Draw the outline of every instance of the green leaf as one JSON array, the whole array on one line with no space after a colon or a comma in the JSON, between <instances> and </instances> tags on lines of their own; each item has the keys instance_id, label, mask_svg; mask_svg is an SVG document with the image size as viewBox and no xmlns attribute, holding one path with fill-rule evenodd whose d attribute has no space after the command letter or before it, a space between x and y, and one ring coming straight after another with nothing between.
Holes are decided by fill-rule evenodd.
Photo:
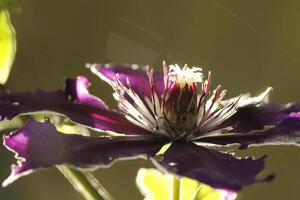
<instances>
[{"instance_id":1,"label":"green leaf","mask_svg":"<svg viewBox=\"0 0 300 200\"><path fill-rule=\"evenodd\" d=\"M142 194L145 196L145 200L180 200L223 200L227 194L227 191L215 189L209 186L189 178L183 177L184 178L179 178L173 175L169 174L162 173L161 171L154 169L145 169L143 168L138 171L137 180L136 178L137 185ZM234 195L227 199L235 199L235 193Z\"/></svg>"},{"instance_id":2,"label":"green leaf","mask_svg":"<svg viewBox=\"0 0 300 200\"><path fill-rule=\"evenodd\" d=\"M5 10L0 10L0 84L5 84L8 78L11 67L15 57L16 49L16 38L15 31L12 25L11 25L9 13L8 11L4 9ZM0 3L0 9L1 7L2 3L1 5Z\"/></svg>"}]
</instances>

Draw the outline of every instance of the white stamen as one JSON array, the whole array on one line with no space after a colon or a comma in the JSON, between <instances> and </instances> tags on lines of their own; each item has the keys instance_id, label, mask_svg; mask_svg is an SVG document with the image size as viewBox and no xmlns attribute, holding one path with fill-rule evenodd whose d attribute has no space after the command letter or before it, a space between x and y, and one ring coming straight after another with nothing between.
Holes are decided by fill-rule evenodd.
<instances>
[{"instance_id":1,"label":"white stamen","mask_svg":"<svg viewBox=\"0 0 300 200\"><path fill-rule=\"evenodd\" d=\"M171 65L169 66L169 70L168 77L169 75L169 80L175 82L179 84L181 88L185 86L186 84L190 85L194 83L199 83L203 82L203 77L202 68L197 67L193 67L189 68L186 64L182 69L179 65L175 64L176 65Z\"/></svg>"}]
</instances>

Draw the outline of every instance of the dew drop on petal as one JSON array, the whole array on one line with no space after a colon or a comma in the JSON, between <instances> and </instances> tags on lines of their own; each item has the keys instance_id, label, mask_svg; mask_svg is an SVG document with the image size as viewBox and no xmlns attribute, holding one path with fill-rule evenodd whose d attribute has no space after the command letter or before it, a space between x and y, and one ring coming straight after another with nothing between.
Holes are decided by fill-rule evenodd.
<instances>
[{"instance_id":1,"label":"dew drop on petal","mask_svg":"<svg viewBox=\"0 0 300 200\"><path fill-rule=\"evenodd\" d=\"M169 162L168 165L172 166L176 166L178 164L174 162Z\"/></svg>"},{"instance_id":2,"label":"dew drop on petal","mask_svg":"<svg viewBox=\"0 0 300 200\"><path fill-rule=\"evenodd\" d=\"M17 106L21 105L20 104L19 102L13 102L12 105Z\"/></svg>"}]
</instances>

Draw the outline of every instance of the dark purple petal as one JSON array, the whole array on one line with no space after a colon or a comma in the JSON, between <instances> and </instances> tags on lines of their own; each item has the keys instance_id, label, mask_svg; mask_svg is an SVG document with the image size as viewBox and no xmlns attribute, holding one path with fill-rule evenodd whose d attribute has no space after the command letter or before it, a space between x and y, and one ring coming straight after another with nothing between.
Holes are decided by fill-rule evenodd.
<instances>
[{"instance_id":1,"label":"dark purple petal","mask_svg":"<svg viewBox=\"0 0 300 200\"><path fill-rule=\"evenodd\" d=\"M270 180L273 176L269 176L261 180L256 180L256 175L264 169L264 158L254 160L250 158L241 159L237 158L232 155L219 152L198 146L192 143L180 142L173 142L172 144L162 157L162 160L155 161L155 163L162 167L167 171L178 175L192 178L216 188L236 191L241 189L244 186L260 181L265 181Z\"/></svg>"},{"instance_id":2,"label":"dark purple petal","mask_svg":"<svg viewBox=\"0 0 300 200\"><path fill-rule=\"evenodd\" d=\"M126 86L127 84L127 78L130 82L131 87L138 95L142 95L146 96L151 97L151 88L149 83L149 79L146 72L146 68L145 66L141 66L125 64L108 64L104 65L98 64L100 65L91 65L91 67L92 71L96 74L103 80L110 84L114 79L117 73L122 84ZM163 74L159 72L154 71L153 75L154 83L155 90L159 96L163 93L164 87L164 85Z\"/></svg>"},{"instance_id":3,"label":"dark purple petal","mask_svg":"<svg viewBox=\"0 0 300 200\"><path fill-rule=\"evenodd\" d=\"M36 169L50 167L59 164L68 164L79 167L91 167L111 164L114 160L137 157L143 157L154 156L160 149L165 142L165 139L158 137L141 137L123 136L110 138L108 137L89 137L78 135L63 134L57 131L53 124L47 121L42 123L32 120L23 128L9 136L4 136L4 145L10 150L16 153L16 157L18 160L18 164L12 166L12 172L10 176L3 184L5 186L11 183L20 177L29 173Z\"/></svg>"},{"instance_id":4,"label":"dark purple petal","mask_svg":"<svg viewBox=\"0 0 300 200\"><path fill-rule=\"evenodd\" d=\"M89 81L86 77L82 76L77 76L76 78L72 79L67 79L66 82L66 86L65 91L67 95L70 95L71 100L76 102L79 103L88 105L104 109L106 109L108 108L106 104L100 99L90 94L87 88L90 86L90 82Z\"/></svg>"},{"instance_id":5,"label":"dark purple petal","mask_svg":"<svg viewBox=\"0 0 300 200\"><path fill-rule=\"evenodd\" d=\"M300 112L300 104L291 104L287 105L273 104L263 104L259 106L252 106L240 108L233 116L219 126L214 129L218 129L222 127L232 126L235 128L230 132L237 133L246 133L253 130L258 130L262 129L266 126L277 125L283 121L284 119L288 118L291 113L296 112Z\"/></svg>"},{"instance_id":6,"label":"dark purple petal","mask_svg":"<svg viewBox=\"0 0 300 200\"><path fill-rule=\"evenodd\" d=\"M240 149L246 148L250 145L261 145L276 144L278 145L283 144L296 145L300 146L300 112L296 113L292 113L283 119L279 124L272 128L267 129L264 131L254 131L247 133L227 135L222 136L212 137L203 138L198 141L222 145L224 145L236 143L240 144Z\"/></svg>"},{"instance_id":7,"label":"dark purple petal","mask_svg":"<svg viewBox=\"0 0 300 200\"><path fill-rule=\"evenodd\" d=\"M77 123L91 127L99 130L106 131L111 131L119 133L129 134L134 135L142 135L151 134L150 132L143 129L135 125L130 122L122 115L118 113L112 111L74 102L69 100L66 94L62 91L48 92L42 91L38 91L34 94L30 93L4 94L0 94L0 115L2 119L11 119L16 116L22 114L32 113L33 112L50 111L62 114L66 116L71 120Z\"/></svg>"}]
</instances>

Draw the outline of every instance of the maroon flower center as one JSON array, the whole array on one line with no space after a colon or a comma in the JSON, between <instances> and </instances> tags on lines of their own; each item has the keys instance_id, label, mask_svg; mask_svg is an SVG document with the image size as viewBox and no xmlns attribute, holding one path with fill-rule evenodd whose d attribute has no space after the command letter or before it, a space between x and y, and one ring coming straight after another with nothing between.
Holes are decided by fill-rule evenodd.
<instances>
[{"instance_id":1,"label":"maroon flower center","mask_svg":"<svg viewBox=\"0 0 300 200\"><path fill-rule=\"evenodd\" d=\"M116 93L115 97L118 101L128 120L137 125L153 132L165 135L173 140L177 140L184 139L190 141L209 134L213 134L226 131L232 127L218 128L220 124L234 114L238 105L239 97L223 106L222 100L226 92L225 90L221 90L219 85L211 94L209 90L211 81L211 77L210 72L207 79L203 82L202 68L189 68L185 65L182 69L177 65L166 66L164 63L164 90L162 94L158 93L155 89L155 82L153 76L153 69L147 67L147 75L149 79L149 85L151 89L151 96L138 94L131 88L129 79L127 85L122 84L116 75L114 87Z\"/></svg>"}]
</instances>

